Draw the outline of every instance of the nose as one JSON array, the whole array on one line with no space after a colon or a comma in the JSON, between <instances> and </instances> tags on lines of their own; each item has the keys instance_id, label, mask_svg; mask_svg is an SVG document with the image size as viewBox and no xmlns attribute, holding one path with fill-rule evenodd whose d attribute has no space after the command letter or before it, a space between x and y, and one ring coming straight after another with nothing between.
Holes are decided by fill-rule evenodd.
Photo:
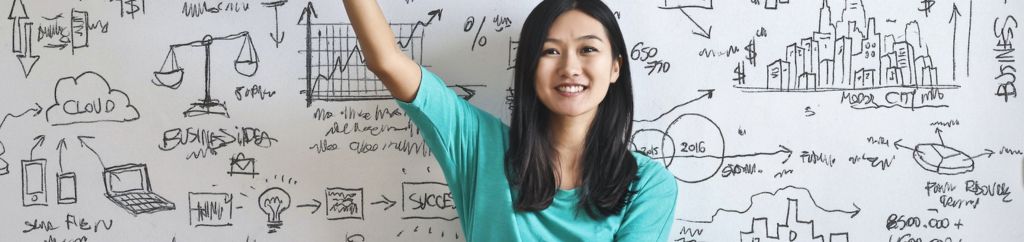
<instances>
[{"instance_id":1,"label":"nose","mask_svg":"<svg viewBox=\"0 0 1024 242\"><path fill-rule=\"evenodd\" d=\"M562 55L560 73L563 78L576 78L581 75L582 70L581 69L581 63L578 55L574 53Z\"/></svg>"}]
</instances>

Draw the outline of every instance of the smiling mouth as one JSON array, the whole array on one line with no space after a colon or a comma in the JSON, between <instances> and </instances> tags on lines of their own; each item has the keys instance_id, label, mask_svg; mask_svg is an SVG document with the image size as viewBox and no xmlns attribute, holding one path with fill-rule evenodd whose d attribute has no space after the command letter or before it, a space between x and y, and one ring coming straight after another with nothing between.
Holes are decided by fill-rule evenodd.
<instances>
[{"instance_id":1,"label":"smiling mouth","mask_svg":"<svg viewBox=\"0 0 1024 242\"><path fill-rule=\"evenodd\" d=\"M556 87L555 89L560 93L568 95L577 94L582 92L586 90L588 87L584 85L576 84L564 84Z\"/></svg>"}]
</instances>

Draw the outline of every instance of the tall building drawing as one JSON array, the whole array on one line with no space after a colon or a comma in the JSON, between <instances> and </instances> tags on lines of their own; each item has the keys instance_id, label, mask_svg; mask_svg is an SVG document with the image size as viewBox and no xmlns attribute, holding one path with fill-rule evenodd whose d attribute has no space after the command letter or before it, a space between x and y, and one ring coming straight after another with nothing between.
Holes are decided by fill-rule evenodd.
<instances>
[{"instance_id":1,"label":"tall building drawing","mask_svg":"<svg viewBox=\"0 0 1024 242\"><path fill-rule=\"evenodd\" d=\"M745 242L785 241L790 242L802 242L806 241L823 242L849 242L849 234L844 232L840 233L830 233L827 235L816 234L815 228L815 224L813 220L804 220L800 219L798 211L798 200L789 198L788 201L787 214L784 223L774 223L774 228L769 227L769 218L752 218L750 231L740 231L740 241Z\"/></svg>"},{"instance_id":2,"label":"tall building drawing","mask_svg":"<svg viewBox=\"0 0 1024 242\"><path fill-rule=\"evenodd\" d=\"M891 87L918 87L955 88L959 86L941 83L927 45L921 40L920 27L916 21L911 21L906 24L902 35L878 33L875 17L868 17L862 0L845 0L838 16L834 15L828 0L823 0L819 11L817 31L786 46L784 57L771 61L766 68L766 81L761 85L756 82L736 87L757 91L802 92L869 89Z\"/></svg>"}]
</instances>

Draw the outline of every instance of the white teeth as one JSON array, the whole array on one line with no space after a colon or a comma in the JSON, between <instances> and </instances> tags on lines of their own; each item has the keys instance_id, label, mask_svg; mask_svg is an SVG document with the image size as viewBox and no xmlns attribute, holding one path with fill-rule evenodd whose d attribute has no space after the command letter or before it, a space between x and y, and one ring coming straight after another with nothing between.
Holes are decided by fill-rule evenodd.
<instances>
[{"instance_id":1,"label":"white teeth","mask_svg":"<svg viewBox=\"0 0 1024 242\"><path fill-rule=\"evenodd\" d=\"M572 93L577 93L582 91L586 88L585 87L581 85L561 85L563 86L558 86L557 89L559 92Z\"/></svg>"}]
</instances>

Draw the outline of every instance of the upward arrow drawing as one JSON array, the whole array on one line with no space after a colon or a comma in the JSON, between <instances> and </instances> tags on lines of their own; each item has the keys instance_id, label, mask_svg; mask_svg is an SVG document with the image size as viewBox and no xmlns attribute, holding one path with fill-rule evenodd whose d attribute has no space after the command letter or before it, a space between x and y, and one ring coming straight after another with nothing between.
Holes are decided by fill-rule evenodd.
<instances>
[{"instance_id":1,"label":"upward arrow drawing","mask_svg":"<svg viewBox=\"0 0 1024 242\"><path fill-rule=\"evenodd\" d=\"M409 33L409 38L402 38L407 40L403 44L401 39L399 39L398 44L403 49L408 47L412 40L415 35L416 31L419 27L425 27L430 25L436 18L440 22L443 10L444 9L436 9L427 13L431 16L426 22L419 21L414 25L412 29Z\"/></svg>"},{"instance_id":2,"label":"upward arrow drawing","mask_svg":"<svg viewBox=\"0 0 1024 242\"><path fill-rule=\"evenodd\" d=\"M275 43L276 47L280 47L280 45L284 40L284 32L279 30L278 11L278 7L283 6L288 0L279 0L271 2L266 2L260 3L266 7L273 8L275 15L275 32L270 33L270 37Z\"/></svg>"},{"instance_id":3,"label":"upward arrow drawing","mask_svg":"<svg viewBox=\"0 0 1024 242\"><path fill-rule=\"evenodd\" d=\"M953 80L956 81L957 74L957 65L956 63L957 59L956 55L957 51L957 27L958 17L962 16L956 4L957 3L953 3L953 7L949 22L953 24L953 42L952 55L953 69L952 67Z\"/></svg>"}]
</instances>

